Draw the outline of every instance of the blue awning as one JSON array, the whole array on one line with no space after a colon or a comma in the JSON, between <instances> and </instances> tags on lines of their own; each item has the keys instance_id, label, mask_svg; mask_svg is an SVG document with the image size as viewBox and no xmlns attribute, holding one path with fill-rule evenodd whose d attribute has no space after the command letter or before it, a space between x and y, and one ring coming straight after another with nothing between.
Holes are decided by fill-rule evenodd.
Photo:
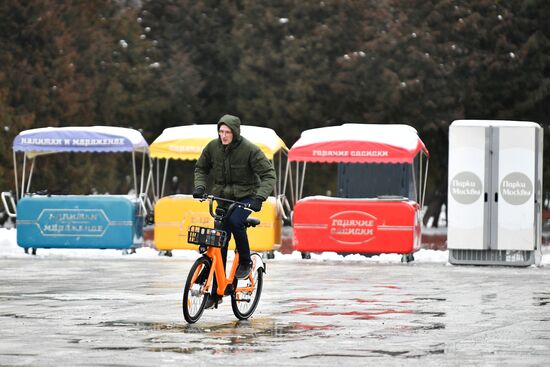
<instances>
[{"instance_id":1,"label":"blue awning","mask_svg":"<svg viewBox=\"0 0 550 367\"><path fill-rule=\"evenodd\" d=\"M17 152L26 152L29 156L34 156L42 154L66 152L93 152L97 153L118 152L148 152L148 145L139 131L129 128L106 126L87 126L85 127L51 127L26 130L16 136L13 142L13 150Z\"/></svg>"}]
</instances>

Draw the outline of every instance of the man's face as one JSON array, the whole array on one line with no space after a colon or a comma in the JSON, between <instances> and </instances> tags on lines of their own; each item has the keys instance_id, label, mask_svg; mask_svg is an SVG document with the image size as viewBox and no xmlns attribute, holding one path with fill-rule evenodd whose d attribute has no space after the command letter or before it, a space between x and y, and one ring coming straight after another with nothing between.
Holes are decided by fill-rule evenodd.
<instances>
[{"instance_id":1,"label":"man's face","mask_svg":"<svg viewBox=\"0 0 550 367\"><path fill-rule=\"evenodd\" d=\"M233 133L231 129L226 125L225 124L221 124L218 132L220 138L223 145L227 145L231 143L233 139Z\"/></svg>"}]
</instances>

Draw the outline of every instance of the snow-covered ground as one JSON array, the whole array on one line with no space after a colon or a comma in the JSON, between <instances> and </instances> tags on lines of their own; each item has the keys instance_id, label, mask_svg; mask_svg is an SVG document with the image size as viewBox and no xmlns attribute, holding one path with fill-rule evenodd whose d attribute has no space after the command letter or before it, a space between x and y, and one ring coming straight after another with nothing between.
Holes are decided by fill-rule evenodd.
<instances>
[{"instance_id":1,"label":"snow-covered ground","mask_svg":"<svg viewBox=\"0 0 550 367\"><path fill-rule=\"evenodd\" d=\"M148 258L157 258L161 260L167 261L171 258L159 256L159 251L149 247L137 248L135 253L127 256L123 251L119 250L83 249L38 249L36 256L41 258L50 257L85 258L98 258L119 257L123 256L129 260ZM316 262L331 261L375 263L386 264L401 262L401 254L384 254L368 257L358 254L354 254L345 256L330 252L326 252L318 254L312 253L310 261ZM12 229L0 228L0 257L24 257L29 255L24 253L23 249L18 246L16 242L16 230ZM448 251L422 249L414 254L415 262L420 263L448 263ZM276 252L275 257L272 261L302 261L300 252L295 251L291 254L284 254ZM193 260L197 258L197 252L188 250L174 250L172 258ZM550 248L543 248L543 257L540 265L550 265ZM231 259L232 253L230 250L229 257Z\"/></svg>"}]
</instances>

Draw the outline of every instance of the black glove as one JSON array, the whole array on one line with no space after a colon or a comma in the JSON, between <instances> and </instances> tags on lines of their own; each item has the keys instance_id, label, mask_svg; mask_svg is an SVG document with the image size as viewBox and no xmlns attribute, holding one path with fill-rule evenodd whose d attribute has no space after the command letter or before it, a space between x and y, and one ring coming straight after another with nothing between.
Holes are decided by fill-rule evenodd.
<instances>
[{"instance_id":1,"label":"black glove","mask_svg":"<svg viewBox=\"0 0 550 367\"><path fill-rule=\"evenodd\" d=\"M199 187L195 187L192 194L193 196L193 198L199 199L204 197L205 195L205 188L201 186L197 186Z\"/></svg>"},{"instance_id":2,"label":"black glove","mask_svg":"<svg viewBox=\"0 0 550 367\"><path fill-rule=\"evenodd\" d=\"M253 211L258 212L261 210L264 199L260 197L254 197L250 203L249 206Z\"/></svg>"}]
</instances>

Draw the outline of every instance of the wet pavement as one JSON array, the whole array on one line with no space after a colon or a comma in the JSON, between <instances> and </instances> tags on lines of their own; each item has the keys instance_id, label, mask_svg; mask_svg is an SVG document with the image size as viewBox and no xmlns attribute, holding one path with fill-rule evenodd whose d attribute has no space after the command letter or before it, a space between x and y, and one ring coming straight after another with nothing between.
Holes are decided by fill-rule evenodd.
<instances>
[{"instance_id":1,"label":"wet pavement","mask_svg":"<svg viewBox=\"0 0 550 367\"><path fill-rule=\"evenodd\" d=\"M261 301L253 317L248 321L237 321L232 312L229 298L216 310L207 310L197 324L187 325L183 318L181 308L182 287L192 261L174 258L133 259L129 256L103 259L39 258L29 257L0 259L0 365L18 366L101 365L117 366L248 365L287 366L352 365L548 365L550 358L550 266L522 268L454 266L442 263L380 264L340 261L269 261Z\"/></svg>"}]
</instances>

